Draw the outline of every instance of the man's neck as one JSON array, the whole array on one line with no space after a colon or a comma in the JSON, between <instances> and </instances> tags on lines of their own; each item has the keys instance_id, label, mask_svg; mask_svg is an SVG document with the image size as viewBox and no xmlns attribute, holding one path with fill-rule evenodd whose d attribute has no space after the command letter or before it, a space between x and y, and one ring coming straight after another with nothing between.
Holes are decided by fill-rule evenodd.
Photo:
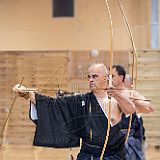
<instances>
[{"instance_id":1,"label":"man's neck","mask_svg":"<svg viewBox=\"0 0 160 160\"><path fill-rule=\"evenodd\" d=\"M97 90L93 91L94 95L98 98L102 98L106 97L107 93L105 90Z\"/></svg>"},{"instance_id":2,"label":"man's neck","mask_svg":"<svg viewBox=\"0 0 160 160\"><path fill-rule=\"evenodd\" d=\"M125 83L121 83L117 85L116 88L117 89L126 89L125 85L123 84Z\"/></svg>"}]
</instances>

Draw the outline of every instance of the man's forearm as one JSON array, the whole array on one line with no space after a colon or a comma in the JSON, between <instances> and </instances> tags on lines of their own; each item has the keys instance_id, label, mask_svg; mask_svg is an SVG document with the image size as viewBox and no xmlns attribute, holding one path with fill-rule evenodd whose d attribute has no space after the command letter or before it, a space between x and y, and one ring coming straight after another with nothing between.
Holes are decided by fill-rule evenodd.
<instances>
[{"instance_id":1,"label":"man's forearm","mask_svg":"<svg viewBox=\"0 0 160 160\"><path fill-rule=\"evenodd\" d=\"M116 94L114 98L116 99L118 103L120 108L121 108L122 112L129 114L129 113L133 113L137 110L135 110L135 106L133 102L126 96L121 94Z\"/></svg>"},{"instance_id":2,"label":"man's forearm","mask_svg":"<svg viewBox=\"0 0 160 160\"><path fill-rule=\"evenodd\" d=\"M139 113L149 113L154 111L154 108L151 104L151 103L144 100L133 100L134 105L135 103L136 108Z\"/></svg>"}]
</instances>

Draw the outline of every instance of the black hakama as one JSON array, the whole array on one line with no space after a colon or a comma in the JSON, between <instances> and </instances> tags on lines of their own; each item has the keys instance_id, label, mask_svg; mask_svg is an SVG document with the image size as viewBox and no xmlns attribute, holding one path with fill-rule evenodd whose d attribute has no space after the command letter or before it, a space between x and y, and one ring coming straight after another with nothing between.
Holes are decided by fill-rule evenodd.
<instances>
[{"instance_id":1,"label":"black hakama","mask_svg":"<svg viewBox=\"0 0 160 160\"><path fill-rule=\"evenodd\" d=\"M142 145L143 134L142 125L140 120L136 114L135 112L132 116L132 123L130 132L127 143L126 144L126 159L129 160L144 160L145 158ZM127 117L123 114L122 116L121 127L123 131L124 134L126 135L129 122L130 115L129 117Z\"/></svg>"}]
</instances>

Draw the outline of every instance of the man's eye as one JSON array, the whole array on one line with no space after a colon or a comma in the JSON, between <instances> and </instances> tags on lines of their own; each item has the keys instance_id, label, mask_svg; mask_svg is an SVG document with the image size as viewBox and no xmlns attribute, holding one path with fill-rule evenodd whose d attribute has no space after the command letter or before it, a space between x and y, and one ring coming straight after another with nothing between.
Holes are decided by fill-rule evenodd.
<instances>
[{"instance_id":1,"label":"man's eye","mask_svg":"<svg viewBox=\"0 0 160 160\"><path fill-rule=\"evenodd\" d=\"M90 75L87 76L89 80L91 77Z\"/></svg>"},{"instance_id":2,"label":"man's eye","mask_svg":"<svg viewBox=\"0 0 160 160\"><path fill-rule=\"evenodd\" d=\"M98 77L98 75L88 75L88 79L93 78L94 79Z\"/></svg>"},{"instance_id":3,"label":"man's eye","mask_svg":"<svg viewBox=\"0 0 160 160\"><path fill-rule=\"evenodd\" d=\"M98 75L94 75L92 76L94 79L98 77Z\"/></svg>"}]
</instances>

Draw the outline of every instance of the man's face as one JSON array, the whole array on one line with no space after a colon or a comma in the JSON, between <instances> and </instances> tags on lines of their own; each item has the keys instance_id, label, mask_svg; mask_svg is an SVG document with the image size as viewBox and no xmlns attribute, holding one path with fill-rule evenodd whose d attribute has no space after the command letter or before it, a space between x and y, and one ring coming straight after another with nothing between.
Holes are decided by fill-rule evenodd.
<instances>
[{"instance_id":1,"label":"man's face","mask_svg":"<svg viewBox=\"0 0 160 160\"><path fill-rule=\"evenodd\" d=\"M107 75L103 72L101 68L91 67L90 69L89 67L88 74L88 78L89 86L91 90L91 91L105 89L107 86Z\"/></svg>"},{"instance_id":2,"label":"man's face","mask_svg":"<svg viewBox=\"0 0 160 160\"><path fill-rule=\"evenodd\" d=\"M122 75L118 75L118 73L116 69L117 68L113 68L112 73L112 82L114 87L118 87L120 84L121 86L121 84L123 81L123 76Z\"/></svg>"},{"instance_id":3,"label":"man's face","mask_svg":"<svg viewBox=\"0 0 160 160\"><path fill-rule=\"evenodd\" d=\"M129 89L133 88L132 87L132 82L128 80L125 79L124 83L125 81L125 87Z\"/></svg>"}]
</instances>

